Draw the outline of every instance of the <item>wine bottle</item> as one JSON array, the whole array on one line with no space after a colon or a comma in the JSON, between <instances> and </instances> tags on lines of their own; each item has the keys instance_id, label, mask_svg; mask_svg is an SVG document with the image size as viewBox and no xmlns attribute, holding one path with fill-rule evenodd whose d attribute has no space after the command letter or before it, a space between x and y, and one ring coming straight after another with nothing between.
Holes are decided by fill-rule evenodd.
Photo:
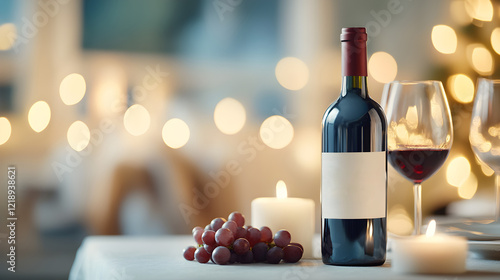
<instances>
[{"instance_id":1,"label":"wine bottle","mask_svg":"<svg viewBox=\"0 0 500 280\"><path fill-rule=\"evenodd\" d=\"M365 28L343 28L341 36L342 62L342 85L339 98L326 110L322 122L322 173L321 192L322 214L322 259L325 264L340 265L381 265L385 262L387 233L386 228L387 160L387 127L385 115L379 104L369 97L367 87L366 44L367 36Z\"/></svg>"}]
</instances>

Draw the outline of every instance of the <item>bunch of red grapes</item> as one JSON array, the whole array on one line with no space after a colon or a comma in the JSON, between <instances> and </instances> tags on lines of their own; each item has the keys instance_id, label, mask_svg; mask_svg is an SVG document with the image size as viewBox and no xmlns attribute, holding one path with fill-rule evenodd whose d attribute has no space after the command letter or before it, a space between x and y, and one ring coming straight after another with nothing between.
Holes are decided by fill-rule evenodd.
<instances>
[{"instance_id":1,"label":"bunch of red grapes","mask_svg":"<svg viewBox=\"0 0 500 280\"><path fill-rule=\"evenodd\" d=\"M192 232L194 239L198 245L197 247L191 246L187 247L183 253L185 259L191 261L196 259L200 263L206 263L212 260L212 262L220 265L238 263L266 262L272 264L277 264L283 261L289 263L293 263L297 262L302 258L303 252L303 246L298 243L290 243L291 239L290 233L285 230L280 230L273 236L272 232L269 227L264 226L259 229L248 226L244 226L245 222L245 218L240 212L234 212L229 215L227 222L225 218L215 218L204 229L200 227L195 227Z\"/></svg>"}]
</instances>

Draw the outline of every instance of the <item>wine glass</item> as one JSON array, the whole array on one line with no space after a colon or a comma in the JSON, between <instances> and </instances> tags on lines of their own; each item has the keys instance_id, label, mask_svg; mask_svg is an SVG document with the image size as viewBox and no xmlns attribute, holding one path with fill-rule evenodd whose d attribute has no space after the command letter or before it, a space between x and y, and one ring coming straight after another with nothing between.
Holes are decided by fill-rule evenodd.
<instances>
[{"instance_id":1,"label":"wine glass","mask_svg":"<svg viewBox=\"0 0 500 280\"><path fill-rule=\"evenodd\" d=\"M473 108L471 122L469 138L472 148L474 152L480 160L494 170L496 177L496 199L495 220L500 222L500 80L492 80L484 78L478 78L477 90Z\"/></svg>"},{"instance_id":2,"label":"wine glass","mask_svg":"<svg viewBox=\"0 0 500 280\"><path fill-rule=\"evenodd\" d=\"M394 81L387 86L385 107L388 123L388 159L392 166L403 176L414 183L414 235L420 234L422 220L421 197L421 183L430 177L440 168L447 158L453 139L453 133L450 110L443 86L440 81Z\"/></svg>"}]
</instances>

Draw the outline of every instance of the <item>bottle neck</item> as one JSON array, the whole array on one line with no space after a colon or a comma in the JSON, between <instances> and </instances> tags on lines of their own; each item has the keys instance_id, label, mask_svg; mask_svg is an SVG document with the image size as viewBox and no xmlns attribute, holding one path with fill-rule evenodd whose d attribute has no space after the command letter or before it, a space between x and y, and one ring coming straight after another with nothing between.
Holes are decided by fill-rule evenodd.
<instances>
[{"instance_id":1,"label":"bottle neck","mask_svg":"<svg viewBox=\"0 0 500 280\"><path fill-rule=\"evenodd\" d=\"M344 96L351 93L357 94L363 98L368 98L366 81L367 75L366 41L367 36L364 28L344 28L341 37L342 63L342 74L343 78L342 83L342 91L341 95Z\"/></svg>"},{"instance_id":2,"label":"bottle neck","mask_svg":"<svg viewBox=\"0 0 500 280\"><path fill-rule=\"evenodd\" d=\"M365 76L343 76L342 81L342 85L341 96L343 97L347 95L348 94L353 93L358 95L363 98L367 98L368 96L367 85L367 77Z\"/></svg>"},{"instance_id":3,"label":"bottle neck","mask_svg":"<svg viewBox=\"0 0 500 280\"><path fill-rule=\"evenodd\" d=\"M360 40L347 40L341 42L342 60L342 76L367 76L367 66L366 45L366 41Z\"/></svg>"}]
</instances>

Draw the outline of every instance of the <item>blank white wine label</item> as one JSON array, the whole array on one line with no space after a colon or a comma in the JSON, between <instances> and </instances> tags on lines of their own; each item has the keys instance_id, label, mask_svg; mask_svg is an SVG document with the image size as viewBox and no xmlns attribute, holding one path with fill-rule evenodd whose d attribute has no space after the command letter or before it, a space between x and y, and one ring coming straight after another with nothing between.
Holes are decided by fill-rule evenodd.
<instances>
[{"instance_id":1,"label":"blank white wine label","mask_svg":"<svg viewBox=\"0 0 500 280\"><path fill-rule=\"evenodd\" d=\"M322 176L321 189L322 217L329 219L354 219L379 218L386 217L386 189L387 183L386 152L362 152L358 153L322 153Z\"/></svg>"}]
</instances>

